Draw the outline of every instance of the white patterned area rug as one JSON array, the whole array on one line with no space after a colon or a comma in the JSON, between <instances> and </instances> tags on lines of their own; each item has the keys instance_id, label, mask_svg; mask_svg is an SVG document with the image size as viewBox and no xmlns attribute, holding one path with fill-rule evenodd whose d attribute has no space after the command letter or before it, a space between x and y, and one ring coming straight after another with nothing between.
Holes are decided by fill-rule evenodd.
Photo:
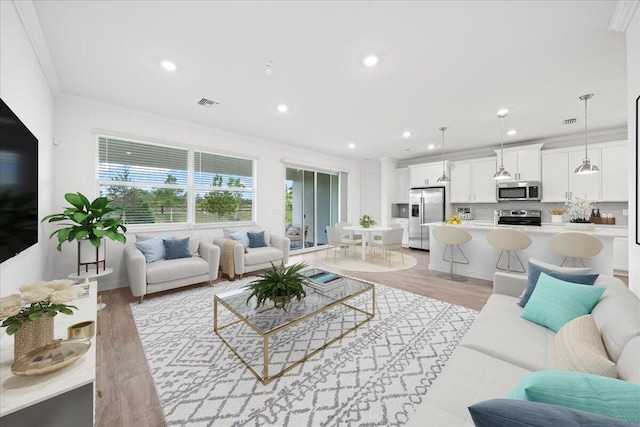
<instances>
[{"instance_id":1,"label":"white patterned area rug","mask_svg":"<svg viewBox=\"0 0 640 427\"><path fill-rule=\"evenodd\" d=\"M195 288L146 299L143 304L132 303L131 308L168 425L225 427L264 426L388 426L403 425L408 421L460 341L476 318L476 311L376 284L376 317L266 386L259 382L213 331L213 294L245 286L254 278L240 280ZM331 310L324 318L314 318L284 332L279 341L271 343L276 353L293 360L306 352L309 343L330 335L329 331L342 330L342 317ZM245 325L223 329L223 334L259 360L263 341ZM371 297L368 292L349 302L362 308ZM235 320L225 309L219 312L223 324Z\"/></svg>"}]
</instances>

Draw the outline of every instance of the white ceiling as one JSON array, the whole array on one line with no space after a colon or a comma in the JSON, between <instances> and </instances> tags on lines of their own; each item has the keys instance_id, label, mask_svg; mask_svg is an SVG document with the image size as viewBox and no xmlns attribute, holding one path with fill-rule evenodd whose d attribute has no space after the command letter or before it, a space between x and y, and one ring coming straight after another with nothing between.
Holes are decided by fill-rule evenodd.
<instances>
[{"instance_id":1,"label":"white ceiling","mask_svg":"<svg viewBox=\"0 0 640 427\"><path fill-rule=\"evenodd\" d=\"M63 93L127 107L358 160L387 156L399 159L426 156L428 143L441 144L440 126L447 126L446 141L447 152L500 144L498 109L509 108L504 129L517 129L517 136L505 136L505 144L582 132L585 105L577 98L584 93L595 93L589 104L589 130L626 127L626 35L608 29L616 1L581 1L267 2L159 1L38 1L34 3ZM369 52L380 56L379 66L369 69L361 63ZM204 109L196 104L203 97L222 102L216 109ZM159 66L165 58L176 63L177 71L171 74ZM287 114L279 114L274 107L283 102L291 108ZM266 76L264 62L274 61L273 74ZM563 119L578 118L576 125L562 126ZM414 137L405 140L400 133L409 129ZM356 143L354 151L346 148L350 140Z\"/></svg>"}]
</instances>

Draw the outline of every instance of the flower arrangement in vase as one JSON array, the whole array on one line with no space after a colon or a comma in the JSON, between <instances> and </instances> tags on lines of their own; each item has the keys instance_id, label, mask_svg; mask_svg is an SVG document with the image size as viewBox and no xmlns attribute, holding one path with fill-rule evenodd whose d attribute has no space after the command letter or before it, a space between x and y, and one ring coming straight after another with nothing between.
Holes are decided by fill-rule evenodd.
<instances>
[{"instance_id":1,"label":"flower arrangement in vase","mask_svg":"<svg viewBox=\"0 0 640 427\"><path fill-rule=\"evenodd\" d=\"M369 228L376 225L376 221L368 215L364 215L360 218L359 222L361 226L365 228Z\"/></svg>"},{"instance_id":2,"label":"flower arrangement in vase","mask_svg":"<svg viewBox=\"0 0 640 427\"><path fill-rule=\"evenodd\" d=\"M21 294L14 294L0 298L0 318L3 322L0 327L5 327L8 335L16 335L14 355L16 359L22 355L53 340L53 318L59 313L71 315L76 307L67 303L85 293L86 289L80 285L74 285L72 280L64 280L45 281L24 285L19 288Z\"/></svg>"},{"instance_id":3,"label":"flower arrangement in vase","mask_svg":"<svg viewBox=\"0 0 640 427\"><path fill-rule=\"evenodd\" d=\"M568 201L564 204L568 207L567 212L571 217L569 222L574 223L590 223L590 214L594 206L587 198L574 197L571 201Z\"/></svg>"}]
</instances>

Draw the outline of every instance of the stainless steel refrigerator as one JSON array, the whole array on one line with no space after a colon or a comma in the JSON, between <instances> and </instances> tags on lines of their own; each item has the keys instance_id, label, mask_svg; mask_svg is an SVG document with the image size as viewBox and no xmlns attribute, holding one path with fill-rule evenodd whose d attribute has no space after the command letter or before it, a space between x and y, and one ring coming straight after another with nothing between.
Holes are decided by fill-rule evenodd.
<instances>
[{"instance_id":1,"label":"stainless steel refrigerator","mask_svg":"<svg viewBox=\"0 0 640 427\"><path fill-rule=\"evenodd\" d=\"M431 187L427 188L411 188L409 196L410 209L409 226L409 248L429 250L430 245L429 238L429 227L419 225L419 224L434 222L442 222L445 218L445 187Z\"/></svg>"}]
</instances>

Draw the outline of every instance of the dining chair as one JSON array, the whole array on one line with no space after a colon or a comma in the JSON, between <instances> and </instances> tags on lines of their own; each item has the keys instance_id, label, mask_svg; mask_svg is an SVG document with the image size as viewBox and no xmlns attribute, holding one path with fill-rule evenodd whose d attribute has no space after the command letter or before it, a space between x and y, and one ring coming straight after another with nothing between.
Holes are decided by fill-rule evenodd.
<instances>
[{"instance_id":1,"label":"dining chair","mask_svg":"<svg viewBox=\"0 0 640 427\"><path fill-rule=\"evenodd\" d=\"M392 249L400 249L400 253L402 257L402 263L404 266L404 256L402 250L402 240L404 229L402 228L394 228L383 232L380 240L374 240L370 242L372 251L373 253L379 246L383 251L383 258L388 260L388 266L391 267L391 255Z\"/></svg>"},{"instance_id":2,"label":"dining chair","mask_svg":"<svg viewBox=\"0 0 640 427\"><path fill-rule=\"evenodd\" d=\"M344 257L347 258L347 249L349 246L353 246L354 260L356 256L356 248L361 242L357 240L343 237L338 230L334 227L327 226L326 228L328 241L328 245L333 246L334 252L334 265L336 261L336 254L339 247L344 247ZM330 248L328 248L325 259L329 258L328 257Z\"/></svg>"},{"instance_id":3,"label":"dining chair","mask_svg":"<svg viewBox=\"0 0 640 427\"><path fill-rule=\"evenodd\" d=\"M346 226L352 226L352 224L348 222L339 222L337 223L336 223L335 227L343 237L347 238L351 238L349 232L342 229ZM354 234L352 238L356 240L360 240L362 239L362 235L358 234Z\"/></svg>"}]
</instances>

